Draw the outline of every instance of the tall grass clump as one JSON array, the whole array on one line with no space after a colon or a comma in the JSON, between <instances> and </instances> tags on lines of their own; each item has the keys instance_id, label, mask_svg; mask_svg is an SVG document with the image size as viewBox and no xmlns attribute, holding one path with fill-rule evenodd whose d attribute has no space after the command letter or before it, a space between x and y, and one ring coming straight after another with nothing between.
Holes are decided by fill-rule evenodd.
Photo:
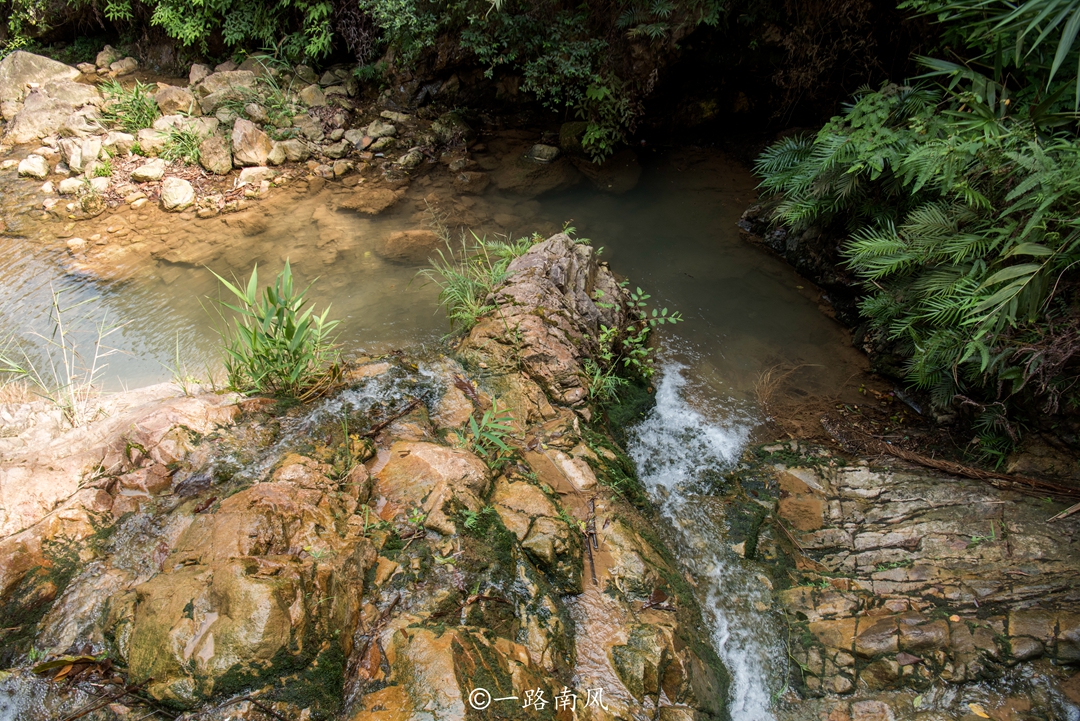
<instances>
[{"instance_id":1,"label":"tall grass clump","mask_svg":"<svg viewBox=\"0 0 1080 721\"><path fill-rule=\"evenodd\" d=\"M65 419L72 427L83 426L96 418L103 412L100 403L102 377L108 365L106 359L118 351L107 345L107 339L124 325L109 323L107 312L95 321L88 314L72 318L73 313L98 299L90 298L64 306L61 291L54 290L51 297L50 314L51 333L47 336L36 331L29 334L43 342L43 354L32 353L11 335L0 350L0 388L7 389L18 384L49 401L62 411ZM92 330L85 327L92 322Z\"/></svg>"},{"instance_id":2,"label":"tall grass clump","mask_svg":"<svg viewBox=\"0 0 1080 721\"><path fill-rule=\"evenodd\" d=\"M312 306L305 308L309 286L298 293L295 288L290 264L288 260L274 283L259 293L257 265L245 285L231 283L217 274L213 273L235 299L234 303L219 301L221 308L233 312L231 322L225 319L218 329L224 344L224 363L229 386L238 392L267 394L302 399L312 398L327 390L340 375L339 356L332 334L340 321L328 321L329 306L321 315L316 315Z\"/></svg>"},{"instance_id":3,"label":"tall grass clump","mask_svg":"<svg viewBox=\"0 0 1080 721\"><path fill-rule=\"evenodd\" d=\"M508 267L513 259L525 253L538 240L539 236L501 241L479 237L471 231L472 243L463 235L456 247L443 231L445 250L437 249L437 258L431 258L430 267L418 272L440 288L438 304L445 309L452 330L456 328L466 331L475 325L482 316L496 309L496 305L490 302L493 290L506 280Z\"/></svg>"},{"instance_id":4,"label":"tall grass clump","mask_svg":"<svg viewBox=\"0 0 1080 721\"><path fill-rule=\"evenodd\" d=\"M151 127L160 114L151 86L136 81L130 89L125 88L118 80L114 79L100 85L106 99L101 115L103 120L111 125L122 128L126 132L134 134L142 129Z\"/></svg>"},{"instance_id":5,"label":"tall grass clump","mask_svg":"<svg viewBox=\"0 0 1080 721\"><path fill-rule=\"evenodd\" d=\"M170 130L164 146L159 154L164 160L182 162L189 165L194 165L198 163L200 158L200 145L205 137L192 128L180 128L174 127Z\"/></svg>"}]
</instances>

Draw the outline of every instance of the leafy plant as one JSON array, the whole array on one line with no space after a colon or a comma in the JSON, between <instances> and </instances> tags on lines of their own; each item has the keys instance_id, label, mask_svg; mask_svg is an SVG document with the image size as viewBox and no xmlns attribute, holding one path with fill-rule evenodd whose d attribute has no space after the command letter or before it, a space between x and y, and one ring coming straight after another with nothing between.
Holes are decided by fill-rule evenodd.
<instances>
[{"instance_id":1,"label":"leafy plant","mask_svg":"<svg viewBox=\"0 0 1080 721\"><path fill-rule=\"evenodd\" d=\"M473 414L469 419L467 444L470 450L482 457L491 465L496 465L501 457L513 453L505 439L513 433L513 428L510 424L513 419L508 409L500 409L497 400L493 399L491 408L484 411L480 418Z\"/></svg>"},{"instance_id":2,"label":"leafy plant","mask_svg":"<svg viewBox=\"0 0 1080 721\"><path fill-rule=\"evenodd\" d=\"M113 167L109 158L100 159L94 166L93 171L93 177L111 177L113 173Z\"/></svg>"},{"instance_id":3,"label":"leafy plant","mask_svg":"<svg viewBox=\"0 0 1080 721\"><path fill-rule=\"evenodd\" d=\"M125 88L117 79L112 79L100 85L100 87L106 98L101 114L102 119L108 124L122 128L125 132L134 134L142 129L151 127L160 114L158 107L150 86L136 80L131 88Z\"/></svg>"},{"instance_id":4,"label":"leafy plant","mask_svg":"<svg viewBox=\"0 0 1080 721\"><path fill-rule=\"evenodd\" d=\"M1075 377L1061 374L1080 353L1080 320L1075 312L1076 269L1080 264L1080 226L1074 210L1080 203L1080 147L1075 136L1057 130L1060 116L1050 111L1054 98L1019 100L1005 86L973 70L930 63L953 74L951 88L887 85L877 92L862 92L844 114L832 119L817 135L786 139L770 147L756 162L763 188L771 198L773 217L796 231L818 224L846 236L843 248L851 268L865 282L866 296L859 306L875 337L907 359L904 374L914 384L929 391L939 410L959 401L980 409L1027 389L1043 398L1045 411L1054 412L1077 385ZM968 397L982 391L983 400Z\"/></svg>"},{"instance_id":5,"label":"leafy plant","mask_svg":"<svg viewBox=\"0 0 1080 721\"><path fill-rule=\"evenodd\" d=\"M235 299L236 304L219 301L220 306L235 313L232 324L226 322L218 329L224 343L226 373L230 386L237 391L248 393L263 393L302 398L310 398L326 390L339 375L338 352L331 334L340 321L328 321L329 306L321 315L316 315L312 307L304 308L309 287L298 293L294 288L290 263L286 261L285 267L278 275L274 285L266 287L260 298L256 265L245 287L232 283L213 273Z\"/></svg>"},{"instance_id":6,"label":"leafy plant","mask_svg":"<svg viewBox=\"0 0 1080 721\"><path fill-rule=\"evenodd\" d=\"M480 526L485 517L489 516L495 513L495 509L491 506L484 506L478 511L473 511L466 509L461 512L464 517L464 525L467 530L477 530Z\"/></svg>"},{"instance_id":7,"label":"leafy plant","mask_svg":"<svg viewBox=\"0 0 1080 721\"><path fill-rule=\"evenodd\" d=\"M205 138L192 126L174 127L170 129L163 147L159 154L164 159L169 161L182 162L189 165L198 164L200 157L200 145Z\"/></svg>"}]
</instances>

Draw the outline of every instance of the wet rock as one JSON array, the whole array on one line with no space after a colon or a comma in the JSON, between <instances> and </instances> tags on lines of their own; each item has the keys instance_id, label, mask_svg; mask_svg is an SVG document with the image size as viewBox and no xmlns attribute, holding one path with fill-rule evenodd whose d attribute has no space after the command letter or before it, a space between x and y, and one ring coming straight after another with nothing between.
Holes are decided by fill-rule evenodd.
<instances>
[{"instance_id":1,"label":"wet rock","mask_svg":"<svg viewBox=\"0 0 1080 721\"><path fill-rule=\"evenodd\" d=\"M18 163L18 176L31 177L39 179L43 179L47 177L49 173L49 167L47 162L42 156L31 154Z\"/></svg>"},{"instance_id":2,"label":"wet rock","mask_svg":"<svg viewBox=\"0 0 1080 721\"><path fill-rule=\"evenodd\" d=\"M234 123L232 134L232 149L234 162L241 166L252 166L265 165L268 156L273 148L273 144L268 135L248 120L241 118Z\"/></svg>"},{"instance_id":3,"label":"wet rock","mask_svg":"<svg viewBox=\"0 0 1080 721\"><path fill-rule=\"evenodd\" d=\"M490 473L486 465L474 455L465 451L443 447L432 443L403 441L394 443L389 450L390 460L376 475L376 492L404 511L413 508L420 508L426 516L424 523L426 527L444 534L455 534L457 530L453 520L453 503L477 512L482 506L481 497L485 496L490 483Z\"/></svg>"},{"instance_id":4,"label":"wet rock","mask_svg":"<svg viewBox=\"0 0 1080 721\"><path fill-rule=\"evenodd\" d=\"M400 157L396 162L403 170L411 170L416 168L423 162L424 156L422 152L416 149L412 149Z\"/></svg>"},{"instance_id":5,"label":"wet rock","mask_svg":"<svg viewBox=\"0 0 1080 721\"><path fill-rule=\"evenodd\" d=\"M161 180L164 175L165 169L165 162L159 159L154 159L138 167L131 172L131 180L138 182L151 182Z\"/></svg>"},{"instance_id":6,"label":"wet rock","mask_svg":"<svg viewBox=\"0 0 1080 721\"><path fill-rule=\"evenodd\" d=\"M189 81L189 86L196 86L212 73L212 70L207 65L196 63L191 66L188 79Z\"/></svg>"},{"instance_id":7,"label":"wet rock","mask_svg":"<svg viewBox=\"0 0 1080 721\"><path fill-rule=\"evenodd\" d=\"M399 197L395 192L386 188L374 187L359 185L347 196L338 200L338 207L371 215L376 215L384 211L396 203Z\"/></svg>"},{"instance_id":8,"label":"wet rock","mask_svg":"<svg viewBox=\"0 0 1080 721\"><path fill-rule=\"evenodd\" d=\"M327 103L326 98L321 88L315 84L311 84L304 88L299 93L299 98L305 104L310 107L324 107Z\"/></svg>"},{"instance_id":9,"label":"wet rock","mask_svg":"<svg viewBox=\"0 0 1080 721\"><path fill-rule=\"evenodd\" d=\"M226 175L233 169L233 163L229 139L219 136L213 135L202 140L199 146L200 157L199 162L202 167L208 171L217 175Z\"/></svg>"},{"instance_id":10,"label":"wet rock","mask_svg":"<svg viewBox=\"0 0 1080 721\"><path fill-rule=\"evenodd\" d=\"M187 89L171 86L165 86L158 90L154 97L161 114L167 116L182 113L201 115L201 107L197 104L195 96Z\"/></svg>"},{"instance_id":11,"label":"wet rock","mask_svg":"<svg viewBox=\"0 0 1080 721\"><path fill-rule=\"evenodd\" d=\"M181 178L167 177L162 180L161 191L161 203L164 210L169 211L181 211L193 205L195 200L195 192L190 182Z\"/></svg>"},{"instance_id":12,"label":"wet rock","mask_svg":"<svg viewBox=\"0 0 1080 721\"><path fill-rule=\"evenodd\" d=\"M538 162L527 157L523 154L513 154L490 174L494 183L500 190L528 198L533 198L545 193L568 189L579 183L582 177L567 157L562 157L547 163Z\"/></svg>"},{"instance_id":13,"label":"wet rock","mask_svg":"<svg viewBox=\"0 0 1080 721\"><path fill-rule=\"evenodd\" d=\"M474 171L462 171L455 175L453 181L453 186L455 191L462 194L469 194L478 195L483 193L487 189L491 182L490 176L487 173Z\"/></svg>"},{"instance_id":14,"label":"wet rock","mask_svg":"<svg viewBox=\"0 0 1080 721\"><path fill-rule=\"evenodd\" d=\"M532 160L544 163L548 163L554 161L559 155L559 148L550 145L538 144L534 144L527 155Z\"/></svg>"}]
</instances>

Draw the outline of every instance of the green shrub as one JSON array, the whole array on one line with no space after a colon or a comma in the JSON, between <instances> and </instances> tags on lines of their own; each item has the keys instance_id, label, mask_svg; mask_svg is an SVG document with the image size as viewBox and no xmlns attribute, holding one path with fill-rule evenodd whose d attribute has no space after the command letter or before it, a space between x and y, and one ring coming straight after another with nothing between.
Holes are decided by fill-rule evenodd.
<instances>
[{"instance_id":1,"label":"green shrub","mask_svg":"<svg viewBox=\"0 0 1080 721\"><path fill-rule=\"evenodd\" d=\"M225 321L218 329L224 343L225 366L229 384L236 391L247 393L262 393L299 398L309 398L325 391L339 375L338 353L331 334L340 321L327 321L329 308L317 316L311 307L304 309L308 288L298 293L294 289L291 268L288 260L273 286L267 286L259 298L257 265L245 286L235 285L214 274L236 300L236 304L220 301L221 306L235 314L231 322Z\"/></svg>"},{"instance_id":2,"label":"green shrub","mask_svg":"<svg viewBox=\"0 0 1080 721\"><path fill-rule=\"evenodd\" d=\"M105 102L101 115L103 120L110 125L120 127L127 133L136 134L139 130L151 127L160 114L151 87L138 81L128 90L117 80L111 79L100 86L105 96Z\"/></svg>"},{"instance_id":3,"label":"green shrub","mask_svg":"<svg viewBox=\"0 0 1080 721\"><path fill-rule=\"evenodd\" d=\"M1073 135L1052 132L1057 119L1046 103L1013 102L1008 89L980 75L970 85L949 91L896 85L861 94L853 105L813 136L781 140L756 161L766 194L772 197L774 219L797 230L816 223L847 236L843 248L851 268L865 283L866 295L860 307L873 332L907 358L906 375L913 384L930 391L936 406L946 408L962 401L984 409L1021 391L1041 397L1047 411L1057 411L1061 398L1077 390L1065 370L1078 354L1077 271L1080 266L1080 145ZM975 73L964 68L955 72L969 78Z\"/></svg>"}]
</instances>

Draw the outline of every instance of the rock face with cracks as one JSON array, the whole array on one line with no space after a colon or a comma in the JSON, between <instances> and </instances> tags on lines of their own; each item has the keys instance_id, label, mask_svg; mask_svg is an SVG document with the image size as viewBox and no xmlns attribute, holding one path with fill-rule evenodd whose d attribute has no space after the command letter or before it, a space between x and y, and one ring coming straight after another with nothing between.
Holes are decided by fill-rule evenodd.
<instances>
[{"instance_id":1,"label":"rock face with cracks","mask_svg":"<svg viewBox=\"0 0 1080 721\"><path fill-rule=\"evenodd\" d=\"M727 672L700 635L701 612L671 554L646 530L652 517L598 481L613 471L616 454L591 450L612 444L563 398L572 369L588 353L591 327L619 310L597 308L590 299L597 288L618 289L608 270L564 236L556 236L519 259L499 297L516 319L534 312L556 320L547 334L532 326L512 338L490 329L472 334L453 357L363 359L347 373L345 385L320 402L280 410L262 401L211 395L177 398L164 391L61 436L63 421L38 408L14 414L22 464L47 463L57 477L23 499L17 516L7 520L0 604L10 627L3 629L8 665L17 665L32 646L49 659L71 652L106 654L158 704L188 711L190 719L256 718L260 705L285 718L385 719L473 719L475 692L546 699L540 709L502 702L501 718L565 718L552 707L557 695L577 694L577 716L586 719L725 718ZM43 697L27 708L64 708L94 674L41 688L20 670L3 683ZM506 458L471 435L469 421L496 401L509 411ZM591 520L597 536L591 565L581 529ZM0 491L27 476L5 466ZM603 705L585 706L588 691L603 688ZM525 373L507 366L512 352L527 360ZM668 600L660 609L647 602L660 590ZM474 361L490 366L483 376L471 376ZM621 580L630 567L639 571L633 583Z\"/></svg>"}]
</instances>

